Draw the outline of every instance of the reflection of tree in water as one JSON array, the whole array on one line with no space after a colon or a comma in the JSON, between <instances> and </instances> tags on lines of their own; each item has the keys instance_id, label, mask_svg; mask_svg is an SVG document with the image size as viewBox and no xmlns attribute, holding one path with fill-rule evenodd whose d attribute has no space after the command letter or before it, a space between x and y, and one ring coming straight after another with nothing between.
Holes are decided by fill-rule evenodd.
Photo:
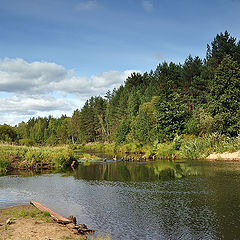
<instances>
[{"instance_id":1,"label":"reflection of tree in water","mask_svg":"<svg viewBox=\"0 0 240 240\"><path fill-rule=\"evenodd\" d=\"M180 163L168 161L160 161L162 162L139 163L125 162L103 163L81 163L74 173L74 175L77 179L96 180L121 181L149 181L166 180L182 178L186 176L191 176L198 175L198 171L194 168L190 166L188 166L184 163Z\"/></svg>"},{"instance_id":2,"label":"reflection of tree in water","mask_svg":"<svg viewBox=\"0 0 240 240\"><path fill-rule=\"evenodd\" d=\"M208 205L215 214L215 219L216 231L219 239L239 239L240 233L240 228L239 230L240 222L240 210L239 206L240 198L240 178L239 169L236 168L240 165L237 162L237 166L233 163L225 164L219 168L212 177L207 179L207 188L211 194L208 195Z\"/></svg>"}]
</instances>

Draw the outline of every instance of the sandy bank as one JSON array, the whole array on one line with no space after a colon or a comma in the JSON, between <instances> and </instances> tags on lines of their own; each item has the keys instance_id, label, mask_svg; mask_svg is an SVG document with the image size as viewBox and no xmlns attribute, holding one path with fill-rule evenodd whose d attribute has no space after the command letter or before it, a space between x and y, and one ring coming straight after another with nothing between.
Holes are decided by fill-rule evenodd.
<instances>
[{"instance_id":1,"label":"sandy bank","mask_svg":"<svg viewBox=\"0 0 240 240\"><path fill-rule=\"evenodd\" d=\"M51 217L46 216L36 210L36 208L30 205L20 205L22 206L17 206L4 209L0 209L0 240L27 240L25 239L32 240L75 240L86 239L83 237L75 234L69 229L65 226L57 223L52 220ZM7 219L11 219L12 223L10 225L6 224Z\"/></svg>"},{"instance_id":2,"label":"sandy bank","mask_svg":"<svg viewBox=\"0 0 240 240\"><path fill-rule=\"evenodd\" d=\"M235 161L240 161L240 151L236 151L238 152L228 153L230 152L220 153L222 154L218 153L213 153L209 155L206 159L209 160L220 160Z\"/></svg>"}]
</instances>

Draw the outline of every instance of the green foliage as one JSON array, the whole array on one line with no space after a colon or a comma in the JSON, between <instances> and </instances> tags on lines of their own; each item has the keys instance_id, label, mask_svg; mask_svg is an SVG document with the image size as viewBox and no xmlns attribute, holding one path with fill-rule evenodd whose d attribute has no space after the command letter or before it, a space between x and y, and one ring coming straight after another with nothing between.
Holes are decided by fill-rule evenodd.
<instances>
[{"instance_id":1,"label":"green foliage","mask_svg":"<svg viewBox=\"0 0 240 240\"><path fill-rule=\"evenodd\" d=\"M188 134L195 135L197 136L200 132L199 126L199 122L197 118L194 116L192 116L186 123L186 131Z\"/></svg>"},{"instance_id":2,"label":"green foliage","mask_svg":"<svg viewBox=\"0 0 240 240\"><path fill-rule=\"evenodd\" d=\"M183 140L181 135L176 134L176 135L173 140L173 144L174 150L179 150L182 144Z\"/></svg>"},{"instance_id":3,"label":"green foliage","mask_svg":"<svg viewBox=\"0 0 240 240\"><path fill-rule=\"evenodd\" d=\"M157 151L156 156L159 157L165 158L165 159L172 156L172 154L176 152L175 146L173 142L169 143L162 143L158 144L157 149Z\"/></svg>"},{"instance_id":4,"label":"green foliage","mask_svg":"<svg viewBox=\"0 0 240 240\"><path fill-rule=\"evenodd\" d=\"M82 109L76 109L70 118L63 114L60 118L46 117L31 118L28 122L21 122L14 128L4 125L0 127L0 141L8 142L17 141L23 145L46 145L53 146L65 144L81 144L97 142L104 143L104 142L122 144L126 144L134 142L142 144L151 145L155 142L162 143L173 140L175 136L185 133L197 136L209 135L215 132L233 137L239 135L240 121L240 71L239 67L240 61L240 43L226 31L217 35L208 47L206 59L202 59L189 55L183 64L179 64L163 62L158 65L155 70L148 73L134 73L126 79L125 84L116 89L107 91L105 97L95 96L86 101ZM57 165L62 165L61 156L55 157ZM193 146L201 146L200 142L192 142ZM113 153L115 146L105 150ZM102 145L96 145L97 149Z\"/></svg>"},{"instance_id":5,"label":"green foliage","mask_svg":"<svg viewBox=\"0 0 240 240\"><path fill-rule=\"evenodd\" d=\"M35 143L33 139L27 138L22 138L24 139L20 139L19 142L20 145L30 146L34 146Z\"/></svg>"},{"instance_id":6,"label":"green foliage","mask_svg":"<svg viewBox=\"0 0 240 240\"><path fill-rule=\"evenodd\" d=\"M212 43L211 42L211 47L208 45L207 55L208 63L212 68L216 68L222 61L226 55L232 56L231 57L240 64L239 47L239 43L236 42L236 38L232 37L226 30L224 33L217 34Z\"/></svg>"},{"instance_id":7,"label":"green foliage","mask_svg":"<svg viewBox=\"0 0 240 240\"><path fill-rule=\"evenodd\" d=\"M240 149L240 139L239 137L235 138L231 138L224 136L226 135L221 135L217 133L213 133L213 134L206 135L201 137L189 137L189 136L184 139L181 149L181 156L184 158L194 159L198 159L207 157L210 153L215 152L219 153L228 152L232 152L239 151Z\"/></svg>"},{"instance_id":8,"label":"green foliage","mask_svg":"<svg viewBox=\"0 0 240 240\"><path fill-rule=\"evenodd\" d=\"M58 149L58 151L56 151L53 153L52 154L52 162L57 168L61 168L62 169L66 168L66 167L71 165L72 161L76 160L76 158L72 150L63 148Z\"/></svg>"},{"instance_id":9,"label":"green foliage","mask_svg":"<svg viewBox=\"0 0 240 240\"><path fill-rule=\"evenodd\" d=\"M43 147L32 147L20 146L4 145L0 145L0 169L5 172L9 166L16 168L21 167L19 168L29 169L27 168L36 169L40 168L44 165L47 165L52 168L56 168L61 169L65 168L71 165L72 161L77 160L73 150L69 149L66 147L57 147L53 148Z\"/></svg>"},{"instance_id":10,"label":"green foliage","mask_svg":"<svg viewBox=\"0 0 240 240\"><path fill-rule=\"evenodd\" d=\"M153 97L151 102L145 103L140 106L139 113L132 125L132 136L134 136L137 141L144 143L152 143L157 140L162 142L168 140L172 140L176 133L180 133L184 130L185 124L185 120L187 113L184 107L178 100L179 94L173 94L167 97L163 96L157 96Z\"/></svg>"},{"instance_id":11,"label":"green foliage","mask_svg":"<svg viewBox=\"0 0 240 240\"><path fill-rule=\"evenodd\" d=\"M0 141L6 142L10 142L15 141L15 140L17 136L16 132L14 128L6 124L2 125L0 125Z\"/></svg>"},{"instance_id":12,"label":"green foliage","mask_svg":"<svg viewBox=\"0 0 240 240\"><path fill-rule=\"evenodd\" d=\"M233 57L226 55L217 69L214 80L211 83L211 95L210 110L215 120L218 131L222 134L226 134L232 136L237 136L239 132L240 122L240 106L239 102L240 96L240 71L238 63L231 58Z\"/></svg>"},{"instance_id":13,"label":"green foliage","mask_svg":"<svg viewBox=\"0 0 240 240\"><path fill-rule=\"evenodd\" d=\"M209 133L218 131L217 126L215 126L215 121L214 119L209 112L208 112L203 108L201 108L193 111L191 116L189 119L186 123L186 127L185 132L188 134L198 136L198 135L207 134L211 134Z\"/></svg>"},{"instance_id":14,"label":"green foliage","mask_svg":"<svg viewBox=\"0 0 240 240\"><path fill-rule=\"evenodd\" d=\"M102 159L97 156L92 154L84 153L80 158L81 161L98 161Z\"/></svg>"},{"instance_id":15,"label":"green foliage","mask_svg":"<svg viewBox=\"0 0 240 240\"><path fill-rule=\"evenodd\" d=\"M119 148L117 148L118 151L124 153L132 153L145 152L144 148L143 150L143 145L141 144L135 143L137 142L133 142L131 143L130 143L119 146ZM145 148L147 147L146 145Z\"/></svg>"},{"instance_id":16,"label":"green foliage","mask_svg":"<svg viewBox=\"0 0 240 240\"><path fill-rule=\"evenodd\" d=\"M155 110L153 102L156 100L154 99L158 99L160 98L156 97L152 100L152 102L145 103L140 106L139 113L132 125L132 135L134 138L136 140L143 143L153 143L156 138L156 134L155 132L156 128L154 127L156 124Z\"/></svg>"},{"instance_id":17,"label":"green foliage","mask_svg":"<svg viewBox=\"0 0 240 240\"><path fill-rule=\"evenodd\" d=\"M58 142L57 136L55 134L51 134L47 140L46 143L48 146L56 146Z\"/></svg>"},{"instance_id":18,"label":"green foliage","mask_svg":"<svg viewBox=\"0 0 240 240\"><path fill-rule=\"evenodd\" d=\"M119 125L116 132L116 143L121 144L125 142L127 135L128 134L130 129L129 126L128 122L124 120L123 119Z\"/></svg>"},{"instance_id":19,"label":"green foliage","mask_svg":"<svg viewBox=\"0 0 240 240\"><path fill-rule=\"evenodd\" d=\"M87 144L83 146L82 146L81 150L86 151L102 152L106 152L105 153L113 155L116 149L116 147L114 143L109 144L99 143L92 143L94 144L90 143L92 144Z\"/></svg>"},{"instance_id":20,"label":"green foliage","mask_svg":"<svg viewBox=\"0 0 240 240\"><path fill-rule=\"evenodd\" d=\"M181 155L183 158L192 159L199 159L203 158L207 156L207 152L208 148L209 147L208 142L206 142L204 138L197 137L199 138L188 139L188 140L184 142L183 146L181 149Z\"/></svg>"},{"instance_id":21,"label":"green foliage","mask_svg":"<svg viewBox=\"0 0 240 240\"><path fill-rule=\"evenodd\" d=\"M7 160L3 159L2 153L0 151L0 175L6 173L8 168L9 163L8 162Z\"/></svg>"},{"instance_id":22,"label":"green foliage","mask_svg":"<svg viewBox=\"0 0 240 240\"><path fill-rule=\"evenodd\" d=\"M185 121L187 117L187 112L185 106L179 100L179 95L177 94L174 94L170 95L166 98L160 99L154 104L156 109L156 118L157 122L156 126L158 138L159 141L164 141L164 139L172 140L177 133L182 133L185 127Z\"/></svg>"}]
</instances>

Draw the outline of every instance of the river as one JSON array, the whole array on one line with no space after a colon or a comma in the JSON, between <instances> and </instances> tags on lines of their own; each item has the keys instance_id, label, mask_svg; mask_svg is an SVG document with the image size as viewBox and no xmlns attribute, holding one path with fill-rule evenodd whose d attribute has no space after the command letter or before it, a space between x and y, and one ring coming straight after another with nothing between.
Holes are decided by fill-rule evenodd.
<instances>
[{"instance_id":1,"label":"river","mask_svg":"<svg viewBox=\"0 0 240 240\"><path fill-rule=\"evenodd\" d=\"M42 203L65 216L75 215L80 223L85 223L88 227L96 230L95 236L101 235L110 236L115 240L135 240L156 239L154 240L175 239L239 239L240 233L240 163L229 162L185 161L167 162L169 161L149 162L108 162L81 163L75 171L68 171L64 173L56 173L34 174L30 172L5 176L0 177L0 208L6 207L18 204L27 204L32 199Z\"/></svg>"}]
</instances>

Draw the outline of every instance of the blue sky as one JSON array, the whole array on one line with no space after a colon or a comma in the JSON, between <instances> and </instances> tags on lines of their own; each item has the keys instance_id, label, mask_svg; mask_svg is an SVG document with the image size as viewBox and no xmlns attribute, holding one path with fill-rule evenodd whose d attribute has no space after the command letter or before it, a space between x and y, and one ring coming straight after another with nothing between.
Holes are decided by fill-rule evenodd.
<instances>
[{"instance_id":1,"label":"blue sky","mask_svg":"<svg viewBox=\"0 0 240 240\"><path fill-rule=\"evenodd\" d=\"M228 30L230 34L239 40L240 36L239 28L240 24L240 0L123 0L119 1L101 0L12 0L5 1L0 0L0 115L0 123L16 124L33 116L58 116L64 114L70 115L74 109L81 107L85 100L93 95L103 95L106 91L123 83L125 78L134 71L145 72L156 68L157 64L164 61L183 62L189 54L204 58L206 53L206 45L212 41L216 34Z\"/></svg>"}]
</instances>

